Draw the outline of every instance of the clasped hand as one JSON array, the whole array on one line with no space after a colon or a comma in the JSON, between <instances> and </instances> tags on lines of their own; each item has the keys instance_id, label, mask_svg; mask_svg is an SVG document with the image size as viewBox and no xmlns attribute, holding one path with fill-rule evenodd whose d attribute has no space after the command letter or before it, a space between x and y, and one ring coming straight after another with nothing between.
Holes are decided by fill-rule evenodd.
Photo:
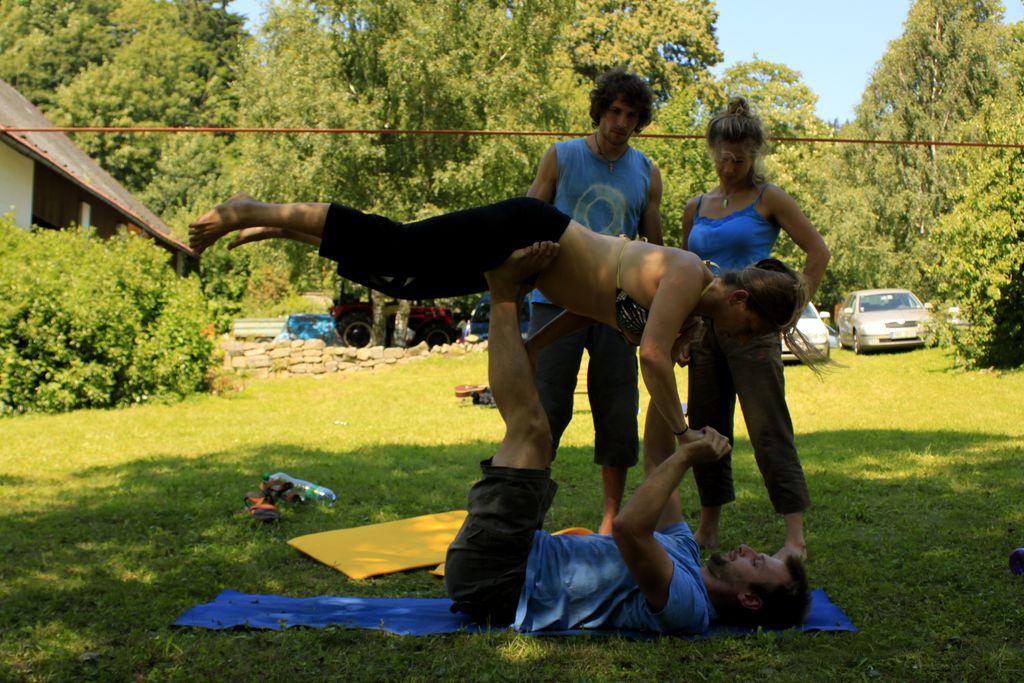
<instances>
[{"instance_id":1,"label":"clasped hand","mask_svg":"<svg viewBox=\"0 0 1024 683\"><path fill-rule=\"evenodd\" d=\"M679 447L686 450L688 461L692 464L702 464L714 462L723 457L731 451L731 446L728 439L712 427L705 427L698 430L694 429L688 430L685 436L686 443Z\"/></svg>"}]
</instances>

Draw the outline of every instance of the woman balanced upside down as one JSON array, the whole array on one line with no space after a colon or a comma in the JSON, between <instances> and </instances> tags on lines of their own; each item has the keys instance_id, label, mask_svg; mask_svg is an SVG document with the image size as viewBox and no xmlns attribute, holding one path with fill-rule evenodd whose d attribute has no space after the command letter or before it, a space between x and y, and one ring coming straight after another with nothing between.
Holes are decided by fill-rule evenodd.
<instances>
[{"instance_id":1,"label":"woman balanced upside down","mask_svg":"<svg viewBox=\"0 0 1024 683\"><path fill-rule=\"evenodd\" d=\"M228 248L273 237L297 240L318 246L320 255L336 262L339 275L397 298L422 299L457 296L487 291L486 272L495 269L520 249L543 243L558 245L545 247L554 256L531 279L550 300L567 311L528 341L532 356L553 339L595 321L611 325L639 347L641 373L657 411L648 411L648 421L660 419L681 442L700 439L699 432L688 436L673 369L701 317L713 319L716 333L744 339L773 332L794 336L796 322L808 299L804 277L771 258L743 270L716 275L692 252L593 233L544 201L523 197L404 224L334 203L264 203L240 193L201 216L190 227L190 244L198 254L230 232L239 232Z\"/></svg>"}]
</instances>

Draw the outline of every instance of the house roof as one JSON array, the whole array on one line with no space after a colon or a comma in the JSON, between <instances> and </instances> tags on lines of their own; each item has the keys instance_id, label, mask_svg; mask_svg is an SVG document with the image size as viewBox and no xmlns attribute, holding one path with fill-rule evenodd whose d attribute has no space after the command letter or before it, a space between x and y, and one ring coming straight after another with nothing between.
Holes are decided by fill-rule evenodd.
<instances>
[{"instance_id":1,"label":"house roof","mask_svg":"<svg viewBox=\"0 0 1024 683\"><path fill-rule=\"evenodd\" d=\"M192 256L196 255L187 245L171 235L170 228L82 150L63 132L36 132L18 133L6 132L4 128L54 128L44 114L9 84L0 79L0 140L68 179L124 214L153 238L177 250Z\"/></svg>"}]
</instances>

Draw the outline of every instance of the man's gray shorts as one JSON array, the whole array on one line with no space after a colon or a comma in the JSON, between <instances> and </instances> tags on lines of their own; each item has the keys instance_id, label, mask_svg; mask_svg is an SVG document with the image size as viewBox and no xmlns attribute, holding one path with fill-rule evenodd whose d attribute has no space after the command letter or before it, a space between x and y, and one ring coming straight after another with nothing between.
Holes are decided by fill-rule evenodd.
<instances>
[{"instance_id":1,"label":"man's gray shorts","mask_svg":"<svg viewBox=\"0 0 1024 683\"><path fill-rule=\"evenodd\" d=\"M445 565L445 586L453 602L452 611L464 612L478 622L489 622L494 626L513 623L525 577L526 567L535 532L542 527L544 518L557 490L557 484L550 479L550 469L543 470L495 467L489 459L481 462L482 478L470 490L468 498L468 516L448 550Z\"/></svg>"}]
</instances>

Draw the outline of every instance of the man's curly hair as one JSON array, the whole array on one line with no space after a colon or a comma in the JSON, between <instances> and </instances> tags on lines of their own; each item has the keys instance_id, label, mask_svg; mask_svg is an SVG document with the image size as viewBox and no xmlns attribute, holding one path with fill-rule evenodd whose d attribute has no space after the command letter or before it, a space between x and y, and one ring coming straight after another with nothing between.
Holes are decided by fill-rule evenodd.
<instances>
[{"instance_id":1,"label":"man's curly hair","mask_svg":"<svg viewBox=\"0 0 1024 683\"><path fill-rule=\"evenodd\" d=\"M639 76L628 72L622 68L615 68L602 75L590 93L590 115L593 126L598 126L601 118L616 98L620 97L639 111L639 122L634 132L638 133L651 122L653 115L654 94L648 83Z\"/></svg>"}]
</instances>

